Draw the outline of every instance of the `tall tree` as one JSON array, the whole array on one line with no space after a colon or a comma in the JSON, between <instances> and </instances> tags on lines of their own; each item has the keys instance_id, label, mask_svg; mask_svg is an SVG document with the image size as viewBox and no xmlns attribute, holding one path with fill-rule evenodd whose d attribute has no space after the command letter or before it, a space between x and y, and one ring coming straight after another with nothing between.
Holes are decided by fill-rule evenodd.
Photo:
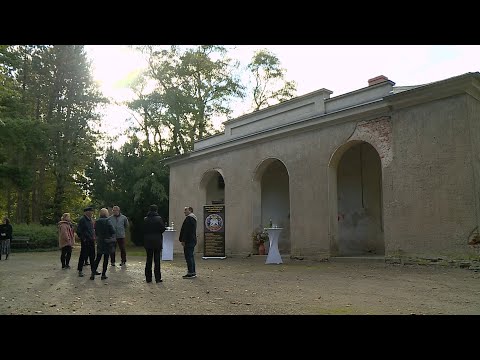
<instances>
[{"instance_id":1,"label":"tall tree","mask_svg":"<svg viewBox=\"0 0 480 360\"><path fill-rule=\"evenodd\" d=\"M166 118L166 107L162 98L157 92L148 93L145 89L149 80L144 74L139 74L134 80L130 82L129 86L133 91L136 97L135 99L126 103L127 107L132 110L132 116L135 121L135 125L130 129L135 132L139 131L143 135L144 139L143 144L149 152L157 152L162 155L169 152L169 145L170 141L164 137L164 131L168 125Z\"/></svg>"},{"instance_id":2,"label":"tall tree","mask_svg":"<svg viewBox=\"0 0 480 360\"><path fill-rule=\"evenodd\" d=\"M40 221L46 223L56 222L61 214L71 202L67 197L77 199L81 191L77 183L82 174L89 155L94 153L95 145L98 135L94 128L94 124L98 119L95 109L106 100L98 93L90 74L90 65L86 58L83 46L41 46L0 46L0 80L5 87L0 87L0 118L6 127L0 135L9 138L0 146L9 157L0 161L0 166L17 172L16 182L9 181L0 173L0 181L6 185L4 193L9 214L13 214L16 222ZM4 203L0 197L0 207ZM10 212L13 206L16 213Z\"/></svg>"},{"instance_id":3,"label":"tall tree","mask_svg":"<svg viewBox=\"0 0 480 360\"><path fill-rule=\"evenodd\" d=\"M35 163L37 159L45 150L45 128L35 122L35 103L34 92L36 79L34 66L34 62L45 47L37 46L15 45L17 46L0 46L0 78L3 85L0 89L0 117L4 126L1 133L2 140L0 147L5 158L0 161L0 165L17 173L14 177L9 171L4 178L0 174L0 180L3 184L7 201L6 208L8 215L13 217L16 221L23 222L30 220L30 208L32 204L29 199L32 186L36 184L35 179L36 174ZM15 212L12 211L15 204Z\"/></svg>"},{"instance_id":4,"label":"tall tree","mask_svg":"<svg viewBox=\"0 0 480 360\"><path fill-rule=\"evenodd\" d=\"M119 150L111 148L106 149L104 159L97 159L93 161L87 172L89 181L85 183L85 189L97 206L106 206L119 205L124 213L128 216L132 224L131 230L133 242L139 245L143 244L142 227L143 219L150 204L155 203L159 206L159 210L164 218L168 217L168 188L169 175L168 168L163 162L160 154L146 150L143 144L136 136L132 136L129 141Z\"/></svg>"},{"instance_id":5,"label":"tall tree","mask_svg":"<svg viewBox=\"0 0 480 360\"><path fill-rule=\"evenodd\" d=\"M49 129L51 165L56 184L53 202L53 216L59 219L63 210L67 186L75 184L75 175L84 171L85 167L90 161L89 157L95 156L95 146L97 133L93 124L99 121L100 117L96 112L100 103L105 103L106 99L102 97L91 77L90 64L86 57L84 47L79 45L70 46L52 46L51 51L52 61L51 65L52 83L49 92L46 119Z\"/></svg>"},{"instance_id":6,"label":"tall tree","mask_svg":"<svg viewBox=\"0 0 480 360\"><path fill-rule=\"evenodd\" d=\"M193 142L213 133L212 120L214 116L228 116L232 111L228 104L232 99L244 96L244 89L235 71L238 67L238 63L228 58L224 47L211 45L182 49L174 45L167 50L151 46L141 48L148 56L149 66L146 76L156 81L157 87L147 100L151 102L157 102L154 126L163 126L168 129L172 140L170 144L173 151L178 154L193 150Z\"/></svg>"},{"instance_id":7,"label":"tall tree","mask_svg":"<svg viewBox=\"0 0 480 360\"><path fill-rule=\"evenodd\" d=\"M262 49L254 53L251 62L247 65L247 69L251 72L253 79L253 110L256 111L279 102L287 100L295 96L296 90L296 82L285 80L286 73L286 69L282 68L280 61L276 55L266 49Z\"/></svg>"},{"instance_id":8,"label":"tall tree","mask_svg":"<svg viewBox=\"0 0 480 360\"><path fill-rule=\"evenodd\" d=\"M193 125L190 133L191 145L193 148L193 141L203 138L211 128L211 121L213 116L227 116L231 114L232 110L228 105L228 100L235 98L244 97L244 88L239 79L234 76L234 69L239 66L238 62L234 62L226 56L227 52L226 48L222 46L203 45L193 49L188 49L181 58L180 74L186 79L183 83L184 88L192 100L193 110L192 115Z\"/></svg>"}]
</instances>

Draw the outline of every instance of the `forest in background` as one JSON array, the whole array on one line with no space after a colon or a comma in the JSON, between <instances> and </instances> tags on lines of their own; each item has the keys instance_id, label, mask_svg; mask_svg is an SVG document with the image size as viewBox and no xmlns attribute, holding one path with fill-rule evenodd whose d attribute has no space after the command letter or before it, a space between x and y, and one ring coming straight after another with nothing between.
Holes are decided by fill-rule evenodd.
<instances>
[{"instance_id":1,"label":"forest in background","mask_svg":"<svg viewBox=\"0 0 480 360\"><path fill-rule=\"evenodd\" d=\"M101 131L101 109L111 101L102 94L92 75L92 65L83 45L0 45L0 215L9 217L13 224L53 225L57 223L64 212L70 212L75 222L82 215L84 207L92 205L97 209L118 205L130 220L132 242L142 245L141 224L149 205L155 202L159 207L159 212L168 222L169 170L164 160L193 150L194 142L216 133L211 122L216 118L231 119L233 100L252 98L251 111L255 111L292 98L296 93L296 82L286 80L286 73L276 55L266 50L255 51L249 64L243 67L234 59L230 59L224 46L204 45L188 47L131 46L148 58L148 68L124 84L134 91L136 97L124 103L131 111L135 122L127 131L127 140L118 150L109 145L109 134ZM249 74L248 83L242 83L242 75Z\"/></svg>"}]
</instances>

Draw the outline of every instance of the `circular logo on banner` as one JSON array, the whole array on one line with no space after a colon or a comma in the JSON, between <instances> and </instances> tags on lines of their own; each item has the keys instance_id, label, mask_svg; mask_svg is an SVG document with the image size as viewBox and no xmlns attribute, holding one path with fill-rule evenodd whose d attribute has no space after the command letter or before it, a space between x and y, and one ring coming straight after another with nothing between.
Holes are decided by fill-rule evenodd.
<instances>
[{"instance_id":1,"label":"circular logo on banner","mask_svg":"<svg viewBox=\"0 0 480 360\"><path fill-rule=\"evenodd\" d=\"M216 214L211 214L206 218L205 223L206 228L210 231L215 232L221 230L223 226L223 218Z\"/></svg>"}]
</instances>

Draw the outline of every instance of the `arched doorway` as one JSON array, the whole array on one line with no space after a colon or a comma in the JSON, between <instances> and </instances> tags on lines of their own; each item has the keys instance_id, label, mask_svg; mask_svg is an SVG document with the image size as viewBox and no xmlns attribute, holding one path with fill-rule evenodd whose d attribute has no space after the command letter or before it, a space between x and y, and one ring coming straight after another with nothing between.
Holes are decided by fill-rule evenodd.
<instances>
[{"instance_id":1,"label":"arched doorway","mask_svg":"<svg viewBox=\"0 0 480 360\"><path fill-rule=\"evenodd\" d=\"M329 186L330 204L330 233L331 237L330 248L332 256L368 256L377 255L384 256L385 249L383 225L382 172L381 161L378 153L374 147L368 143L356 140L348 143L337 149L330 162Z\"/></svg>"},{"instance_id":2,"label":"arched doorway","mask_svg":"<svg viewBox=\"0 0 480 360\"><path fill-rule=\"evenodd\" d=\"M204 173L204 174L200 183L200 190L204 192L204 204L225 204L225 182L222 170L220 169L213 169Z\"/></svg>"},{"instance_id":3,"label":"arched doorway","mask_svg":"<svg viewBox=\"0 0 480 360\"><path fill-rule=\"evenodd\" d=\"M287 169L281 160L270 158L263 161L256 169L253 180L253 189L254 193L253 200L253 208L252 210L254 227L268 227L271 218L272 223L283 229L280 235L278 245L280 254L289 254L291 246L290 239L290 221L289 178Z\"/></svg>"},{"instance_id":4,"label":"arched doorway","mask_svg":"<svg viewBox=\"0 0 480 360\"><path fill-rule=\"evenodd\" d=\"M199 186L199 190L203 197L203 205L210 205L225 204L225 179L222 169L214 168L205 172L202 176ZM215 257L219 256L224 257L225 255L225 223L223 223L222 230L223 237L219 238L214 236L214 240L210 237L206 238L212 231L206 231L205 224L205 217L204 206L196 214L200 219L201 225L200 226L197 219L197 246L198 250L203 248L204 256ZM223 221L225 221L225 211L223 214ZM209 243L207 244L207 239L209 239Z\"/></svg>"}]
</instances>

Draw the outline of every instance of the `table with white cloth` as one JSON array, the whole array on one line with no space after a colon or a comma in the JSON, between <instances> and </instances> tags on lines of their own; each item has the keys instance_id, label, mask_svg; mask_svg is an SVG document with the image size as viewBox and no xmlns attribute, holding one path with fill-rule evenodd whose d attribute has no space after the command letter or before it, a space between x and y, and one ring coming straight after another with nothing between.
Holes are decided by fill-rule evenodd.
<instances>
[{"instance_id":1,"label":"table with white cloth","mask_svg":"<svg viewBox=\"0 0 480 360\"><path fill-rule=\"evenodd\" d=\"M173 243L175 238L176 232L176 230L170 230L168 229L164 231L163 236L163 243L162 256L161 260L173 260Z\"/></svg>"},{"instance_id":2,"label":"table with white cloth","mask_svg":"<svg viewBox=\"0 0 480 360\"><path fill-rule=\"evenodd\" d=\"M279 264L283 263L279 252L278 246L278 242L279 236L283 228L273 227L275 228L265 228L269 236L269 249L266 261L265 263L268 264Z\"/></svg>"}]
</instances>

